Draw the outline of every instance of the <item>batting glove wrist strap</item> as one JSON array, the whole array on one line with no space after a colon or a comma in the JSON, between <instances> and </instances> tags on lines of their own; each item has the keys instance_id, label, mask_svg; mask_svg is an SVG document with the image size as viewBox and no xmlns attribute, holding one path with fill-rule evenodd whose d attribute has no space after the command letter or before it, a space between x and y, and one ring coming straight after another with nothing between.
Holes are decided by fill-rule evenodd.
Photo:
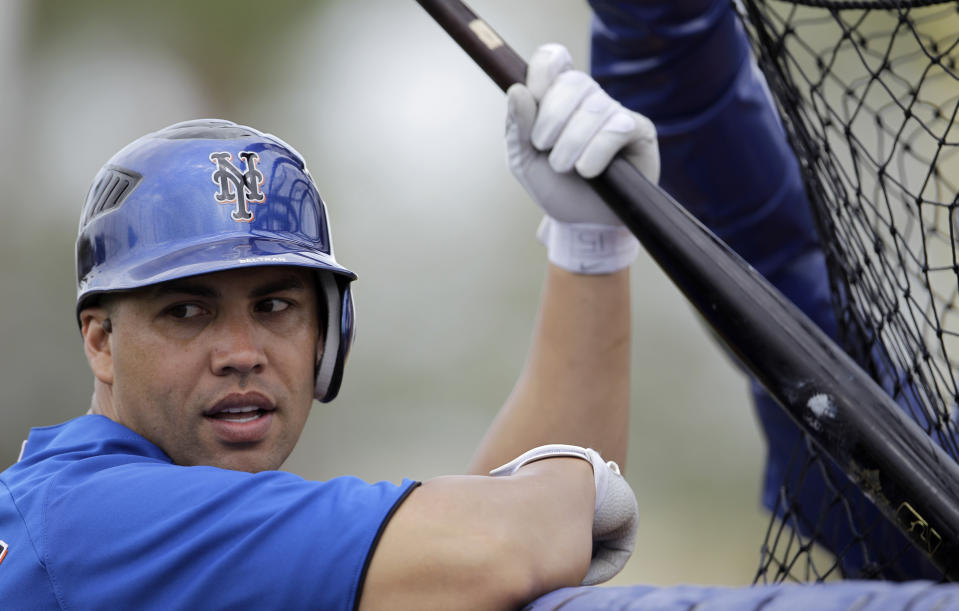
<instances>
[{"instance_id":1,"label":"batting glove wrist strap","mask_svg":"<svg viewBox=\"0 0 959 611\"><path fill-rule=\"evenodd\" d=\"M615 226L587 223L564 223L546 216L540 224L536 236L547 248L548 257L550 262L566 270L580 274L608 274L628 267L637 257L640 249L638 240L628 229L621 225Z\"/></svg>"},{"instance_id":2,"label":"batting glove wrist strap","mask_svg":"<svg viewBox=\"0 0 959 611\"><path fill-rule=\"evenodd\" d=\"M489 473L493 476L506 476L514 474L522 466L538 460L559 457L575 457L588 461L593 469L596 492L592 532L593 540L593 552L589 570L581 585L593 585L607 581L622 570L634 550L639 517L635 494L620 473L618 466L614 461L606 461L593 449L561 444L550 444L533 449Z\"/></svg>"}]
</instances>

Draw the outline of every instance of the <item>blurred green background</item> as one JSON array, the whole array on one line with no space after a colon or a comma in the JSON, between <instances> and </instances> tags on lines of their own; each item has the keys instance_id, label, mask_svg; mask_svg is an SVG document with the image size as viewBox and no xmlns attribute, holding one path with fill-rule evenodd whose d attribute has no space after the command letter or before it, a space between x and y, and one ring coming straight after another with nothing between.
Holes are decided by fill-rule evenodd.
<instances>
[{"instance_id":1,"label":"blurred green background","mask_svg":"<svg viewBox=\"0 0 959 611\"><path fill-rule=\"evenodd\" d=\"M142 134L188 118L224 117L280 135L304 154L328 204L338 259L357 272L358 337L339 399L317 406L287 469L319 480L348 473L370 480L430 477L462 471L490 420L509 391L526 353L546 257L533 235L540 215L508 172L502 145L504 97L412 0L250 1L146 1L4 0L0 4L0 156L4 222L0 223L0 283L2 295L0 383L5 392L0 429L0 465L13 463L30 426L53 424L84 413L93 388L74 319L73 245L78 214L92 176L112 153ZM638 495L642 514L637 553L614 583L673 583L744 584L752 580L767 521L757 502L764 453L742 377L710 339L678 292L644 254L633 268L634 336L633 401L628 477ZM568 45L581 69L587 66L589 9L584 0L474 0L470 3L525 57L542 42L557 41Z\"/></svg>"}]
</instances>

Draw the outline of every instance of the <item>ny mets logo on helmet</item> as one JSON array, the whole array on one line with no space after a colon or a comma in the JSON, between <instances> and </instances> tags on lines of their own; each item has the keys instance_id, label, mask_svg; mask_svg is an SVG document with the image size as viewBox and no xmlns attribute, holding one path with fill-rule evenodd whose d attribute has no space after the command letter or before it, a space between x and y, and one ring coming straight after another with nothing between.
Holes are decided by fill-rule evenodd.
<instances>
[{"instance_id":1,"label":"ny mets logo on helmet","mask_svg":"<svg viewBox=\"0 0 959 611\"><path fill-rule=\"evenodd\" d=\"M217 166L212 175L212 181L219 186L219 190L215 195L216 201L222 204L235 203L235 208L231 214L231 218L238 222L250 222L254 219L254 215L248 203L264 203L265 195L260 189L264 179L263 173L257 169L256 164L259 160L258 154L254 152L243 151L237 155L244 161L246 170L242 171L232 163L232 155L228 152L216 152L210 154L210 160Z\"/></svg>"}]
</instances>

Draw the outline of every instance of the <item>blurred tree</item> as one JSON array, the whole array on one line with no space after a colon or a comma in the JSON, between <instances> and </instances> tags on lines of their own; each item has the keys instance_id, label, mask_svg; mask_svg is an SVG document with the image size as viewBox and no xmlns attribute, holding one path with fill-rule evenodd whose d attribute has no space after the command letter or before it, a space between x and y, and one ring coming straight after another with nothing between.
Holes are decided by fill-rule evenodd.
<instances>
[{"instance_id":1,"label":"blurred tree","mask_svg":"<svg viewBox=\"0 0 959 611\"><path fill-rule=\"evenodd\" d=\"M130 39L138 46L154 47L174 52L194 72L197 82L205 84L207 97L215 102L222 116L231 116L242 96L261 94L260 88L269 87L271 79L281 78L276 67L282 64L276 48L283 48L282 40L299 24L309 23L311 14L322 9L326 1L276 0L267 3L253 0L172 0L161 2L110 0L40 0L26 3L23 28L26 55L89 25L105 26L120 39Z\"/></svg>"}]
</instances>

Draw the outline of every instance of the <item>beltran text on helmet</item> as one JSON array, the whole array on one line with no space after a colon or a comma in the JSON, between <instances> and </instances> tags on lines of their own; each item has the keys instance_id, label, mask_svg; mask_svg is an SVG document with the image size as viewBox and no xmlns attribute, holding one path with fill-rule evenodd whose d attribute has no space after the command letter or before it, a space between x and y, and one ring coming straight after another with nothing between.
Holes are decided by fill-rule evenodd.
<instances>
[{"instance_id":1,"label":"beltran text on helmet","mask_svg":"<svg viewBox=\"0 0 959 611\"><path fill-rule=\"evenodd\" d=\"M237 263L240 264L254 263L258 264L271 263L289 263L289 261L282 257L268 257L261 257L243 258L237 259Z\"/></svg>"}]
</instances>

